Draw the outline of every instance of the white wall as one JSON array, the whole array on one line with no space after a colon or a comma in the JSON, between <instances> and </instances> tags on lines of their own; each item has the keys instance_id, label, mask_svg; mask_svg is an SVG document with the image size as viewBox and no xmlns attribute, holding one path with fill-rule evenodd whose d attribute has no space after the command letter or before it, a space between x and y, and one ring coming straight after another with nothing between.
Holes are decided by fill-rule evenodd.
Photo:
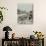
<instances>
[{"instance_id":1,"label":"white wall","mask_svg":"<svg viewBox=\"0 0 46 46\"><path fill-rule=\"evenodd\" d=\"M23 37L29 37L31 34L33 34L33 29L34 31L40 31L44 33L46 38L46 0L0 0L0 6L3 6L8 8L8 11L5 12L9 12L7 14L4 14L4 21L2 22L2 24L0 24L0 46L1 46L1 40L4 36L3 34L5 33L2 31L4 26L7 26L8 25L12 28L13 31L9 33L12 34L14 31L16 35L16 37L22 37L23 36ZM30 24L30 25L19 25L19 24L17 24L17 14L16 13L17 13L17 5L18 3L29 3L29 4L33 4L34 6L33 6L33 16L34 16L34 19L33 20L34 20L33 24ZM45 42L46 42L46 39L45 39ZM23 34L25 34L23 35ZM46 43L45 44L46 45ZM3 10L4 11L4 10ZM4 13L4 12L3 13Z\"/></svg>"}]
</instances>

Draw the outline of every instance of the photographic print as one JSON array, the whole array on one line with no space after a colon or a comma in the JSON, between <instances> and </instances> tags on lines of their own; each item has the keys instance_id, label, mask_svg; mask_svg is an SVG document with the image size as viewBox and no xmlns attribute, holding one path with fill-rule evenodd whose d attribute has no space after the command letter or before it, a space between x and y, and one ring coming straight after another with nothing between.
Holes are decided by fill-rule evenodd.
<instances>
[{"instance_id":1,"label":"photographic print","mask_svg":"<svg viewBox=\"0 0 46 46\"><path fill-rule=\"evenodd\" d=\"M17 42L15 41L4 41L4 46L19 46Z\"/></svg>"},{"instance_id":2,"label":"photographic print","mask_svg":"<svg viewBox=\"0 0 46 46\"><path fill-rule=\"evenodd\" d=\"M20 24L32 24L33 22L33 4L18 4L17 11L17 15L18 19L17 17L17 23Z\"/></svg>"}]
</instances>

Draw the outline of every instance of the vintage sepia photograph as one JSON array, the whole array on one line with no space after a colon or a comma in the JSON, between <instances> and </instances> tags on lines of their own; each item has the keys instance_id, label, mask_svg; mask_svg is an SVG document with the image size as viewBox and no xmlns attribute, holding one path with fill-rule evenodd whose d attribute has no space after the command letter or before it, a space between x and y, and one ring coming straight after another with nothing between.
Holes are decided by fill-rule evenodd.
<instances>
[{"instance_id":1,"label":"vintage sepia photograph","mask_svg":"<svg viewBox=\"0 0 46 46\"><path fill-rule=\"evenodd\" d=\"M33 22L33 4L18 4L17 9L17 15L18 19L17 17L17 23L20 24L32 24Z\"/></svg>"}]
</instances>

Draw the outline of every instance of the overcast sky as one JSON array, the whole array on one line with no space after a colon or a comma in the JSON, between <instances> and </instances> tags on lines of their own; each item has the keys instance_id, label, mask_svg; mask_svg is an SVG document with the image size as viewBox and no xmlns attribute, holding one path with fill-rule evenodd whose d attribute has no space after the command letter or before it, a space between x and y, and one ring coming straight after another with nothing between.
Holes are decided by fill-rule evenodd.
<instances>
[{"instance_id":1,"label":"overcast sky","mask_svg":"<svg viewBox=\"0 0 46 46\"><path fill-rule=\"evenodd\" d=\"M26 10L24 11L32 11L32 4L18 4L18 9L22 10L22 11Z\"/></svg>"}]
</instances>

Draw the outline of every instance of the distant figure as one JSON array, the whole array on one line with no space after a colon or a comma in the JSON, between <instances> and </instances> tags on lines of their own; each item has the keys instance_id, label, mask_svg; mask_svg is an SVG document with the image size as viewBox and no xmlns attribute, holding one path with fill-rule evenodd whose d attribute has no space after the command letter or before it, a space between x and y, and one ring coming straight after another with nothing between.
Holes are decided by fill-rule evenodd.
<instances>
[{"instance_id":1,"label":"distant figure","mask_svg":"<svg viewBox=\"0 0 46 46\"><path fill-rule=\"evenodd\" d=\"M12 39L15 39L15 33L12 34Z\"/></svg>"},{"instance_id":2,"label":"distant figure","mask_svg":"<svg viewBox=\"0 0 46 46\"><path fill-rule=\"evenodd\" d=\"M30 21L33 16L32 15L32 11L30 11L29 15L29 19Z\"/></svg>"}]
</instances>

